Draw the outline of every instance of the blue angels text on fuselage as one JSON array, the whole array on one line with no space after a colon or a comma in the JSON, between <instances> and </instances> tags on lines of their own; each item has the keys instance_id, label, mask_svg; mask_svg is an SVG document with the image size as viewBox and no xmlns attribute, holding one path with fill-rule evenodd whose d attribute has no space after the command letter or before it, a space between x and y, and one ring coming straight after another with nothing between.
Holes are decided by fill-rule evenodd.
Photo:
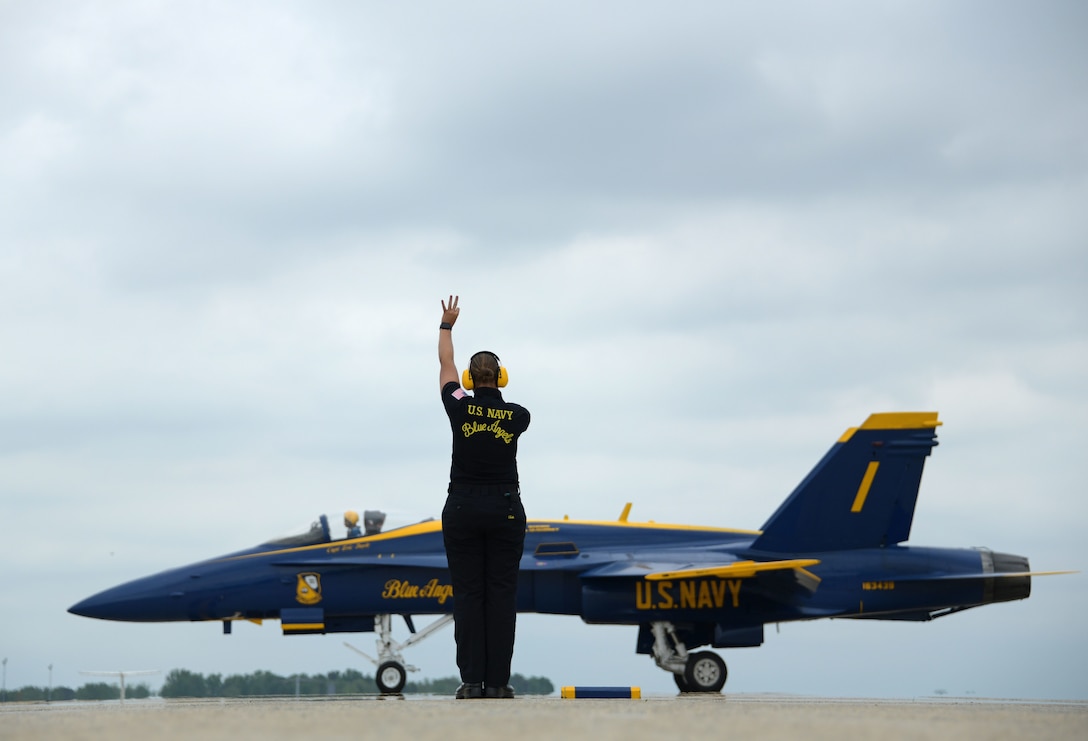
<instances>
[{"instance_id":1,"label":"blue angels text on fuselage","mask_svg":"<svg viewBox=\"0 0 1088 741\"><path fill-rule=\"evenodd\" d=\"M518 606L520 612L577 615L588 623L638 626L636 649L673 674L681 691L717 692L725 682L726 667L717 653L692 649L758 646L763 642L765 624L828 617L922 621L990 603L1024 599L1030 595L1031 579L1027 558L980 549L907 547L924 463L936 445L937 412L872 414L863 424L844 433L759 531L629 522L626 508L618 521L529 520L521 565ZM448 622L454 600L438 521L428 521L353 538L331 536L328 517L322 515L309 532L132 581L87 598L69 610L83 616L125 621L222 621L227 633L233 621L279 619L284 634L379 632L378 683L383 691L399 692L406 676L402 650ZM405 616L413 635L403 644L390 637L392 614ZM439 617L418 634L412 619L416 614Z\"/></svg>"}]
</instances>

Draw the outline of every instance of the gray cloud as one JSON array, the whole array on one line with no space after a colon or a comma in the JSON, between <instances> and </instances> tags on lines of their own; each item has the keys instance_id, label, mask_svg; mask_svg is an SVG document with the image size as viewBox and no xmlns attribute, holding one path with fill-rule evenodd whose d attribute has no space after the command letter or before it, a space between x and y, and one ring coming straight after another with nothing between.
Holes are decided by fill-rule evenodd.
<instances>
[{"instance_id":1,"label":"gray cloud","mask_svg":"<svg viewBox=\"0 0 1088 741\"><path fill-rule=\"evenodd\" d=\"M757 528L838 435L873 411L938 408L947 424L926 475L914 529L917 543L988 546L1028 554L1039 568L1078 568L1086 412L1086 138L1084 12L1079 4L950 3L723 6L714 3L555 5L317 3L100 5L49 2L0 9L0 388L0 534L8 545L3 563L27 588L0 595L0 615L37 615L13 626L9 684L44 683L28 668L67 656L64 683L81 682L75 670L135 662L205 671L326 671L353 661L336 640L298 643L246 633L227 650L205 626L112 626L67 616L63 609L88 593L131 577L256 543L336 507L386 507L405 520L437 514L448 466L445 421L437 404L433 330L440 296L460 292L465 311L456 336L459 359L480 347L497 350L514 375L510 394L534 410L521 465L532 516L612 518L631 500L636 518ZM963 689L1023 696L1088 697L1075 616L1087 600L1082 576L1040 582L1030 601L951 618L906 636L894 626L789 626L758 653L732 657L734 689L914 695L935 690L934 667L954 645ZM610 685L609 667L664 692L672 683L634 653L627 631L527 617L517 670ZM812 677L782 676L782 665L839 666L876 645L887 651L889 661L912 667L876 685L831 667ZM534 651L532 637L575 645L584 667ZM417 658L433 677L452 666L448 641ZM991 646L1025 635L1008 656L1019 675L994 669Z\"/></svg>"}]
</instances>

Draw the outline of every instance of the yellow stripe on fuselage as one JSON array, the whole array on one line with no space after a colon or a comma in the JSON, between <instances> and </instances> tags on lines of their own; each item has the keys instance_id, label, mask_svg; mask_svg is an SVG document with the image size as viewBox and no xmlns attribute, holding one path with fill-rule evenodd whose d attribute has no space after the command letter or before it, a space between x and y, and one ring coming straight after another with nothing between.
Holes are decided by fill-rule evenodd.
<instances>
[{"instance_id":1,"label":"yellow stripe on fuselage","mask_svg":"<svg viewBox=\"0 0 1088 741\"><path fill-rule=\"evenodd\" d=\"M385 533L295 547L264 551L214 560L219 561L241 560L266 556L319 551L348 544L380 542L428 534L441 531L441 521L432 520L398 528ZM647 522L589 521L581 520L528 520L527 531L532 532L534 527L560 528L573 525L634 529L649 529L679 531L721 533L749 536L759 536L762 531L689 525L667 524Z\"/></svg>"},{"instance_id":2,"label":"yellow stripe on fuselage","mask_svg":"<svg viewBox=\"0 0 1088 741\"><path fill-rule=\"evenodd\" d=\"M561 527L571 525L584 525L602 527L637 529L649 529L683 531L694 531L759 536L761 531L690 525L668 524L649 522L620 522L615 520L605 521L548 520L529 520L527 525L530 529L535 526Z\"/></svg>"},{"instance_id":3,"label":"yellow stripe on fuselage","mask_svg":"<svg viewBox=\"0 0 1088 741\"><path fill-rule=\"evenodd\" d=\"M441 522L437 520L432 520L395 529L386 533L347 539L335 540L302 546L257 552L216 560L220 561L241 560L266 556L305 552L325 549L363 542L372 542L413 536L441 531Z\"/></svg>"}]
</instances>

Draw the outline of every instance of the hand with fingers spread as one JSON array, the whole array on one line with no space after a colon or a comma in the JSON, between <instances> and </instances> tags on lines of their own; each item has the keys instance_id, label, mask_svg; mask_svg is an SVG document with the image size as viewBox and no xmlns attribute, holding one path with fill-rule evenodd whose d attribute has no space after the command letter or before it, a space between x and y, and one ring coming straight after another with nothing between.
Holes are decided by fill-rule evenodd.
<instances>
[{"instance_id":1,"label":"hand with fingers spread","mask_svg":"<svg viewBox=\"0 0 1088 741\"><path fill-rule=\"evenodd\" d=\"M443 310L442 321L439 328L446 329L447 327L443 325L448 325L451 330L459 315L460 310L458 306L459 296L450 295L448 302L442 300L442 306Z\"/></svg>"},{"instance_id":2,"label":"hand with fingers spread","mask_svg":"<svg viewBox=\"0 0 1088 741\"><path fill-rule=\"evenodd\" d=\"M440 364L440 387L444 387L448 383L458 381L458 374L455 360L451 330L459 315L458 296L450 295L448 302L444 300L441 302L443 311L442 318L439 328L438 352Z\"/></svg>"}]
</instances>

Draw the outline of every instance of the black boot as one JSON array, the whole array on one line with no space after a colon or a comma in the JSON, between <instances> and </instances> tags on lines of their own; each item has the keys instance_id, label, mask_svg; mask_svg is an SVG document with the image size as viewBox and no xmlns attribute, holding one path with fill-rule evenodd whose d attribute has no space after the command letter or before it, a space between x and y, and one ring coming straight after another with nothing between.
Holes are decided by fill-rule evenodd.
<instances>
[{"instance_id":1,"label":"black boot","mask_svg":"<svg viewBox=\"0 0 1088 741\"><path fill-rule=\"evenodd\" d=\"M484 692L482 683L462 683L456 691L455 696L456 699L478 699L484 697Z\"/></svg>"}]
</instances>

